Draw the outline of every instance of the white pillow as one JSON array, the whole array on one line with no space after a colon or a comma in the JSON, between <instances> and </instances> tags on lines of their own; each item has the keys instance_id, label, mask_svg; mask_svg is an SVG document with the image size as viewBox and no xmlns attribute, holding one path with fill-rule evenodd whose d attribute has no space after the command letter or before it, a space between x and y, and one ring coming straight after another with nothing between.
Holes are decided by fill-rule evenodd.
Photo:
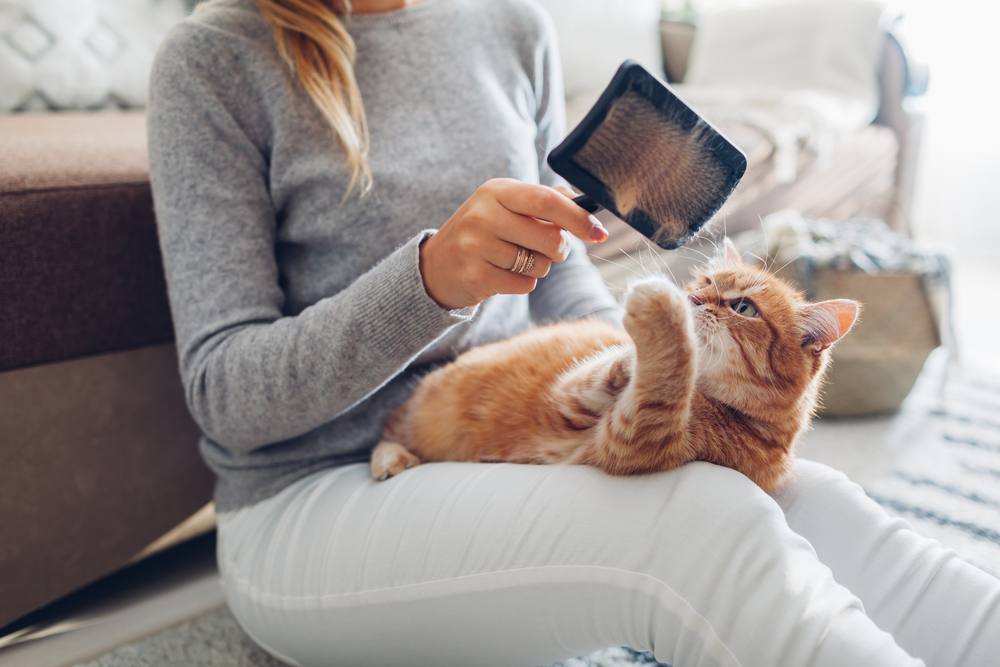
<instances>
[{"instance_id":1,"label":"white pillow","mask_svg":"<svg viewBox=\"0 0 1000 667\"><path fill-rule=\"evenodd\" d=\"M622 61L628 58L634 59L658 76L663 76L663 63L659 27L663 0L535 0L547 9L554 20L559 43L567 97L582 95L595 97L607 84Z\"/></svg>"},{"instance_id":2,"label":"white pillow","mask_svg":"<svg viewBox=\"0 0 1000 667\"><path fill-rule=\"evenodd\" d=\"M169 28L187 14L186 0L0 0L0 111L51 109L91 109L113 107L141 107L145 105L150 67L157 47Z\"/></svg>"},{"instance_id":3,"label":"white pillow","mask_svg":"<svg viewBox=\"0 0 1000 667\"><path fill-rule=\"evenodd\" d=\"M746 6L721 8L701 16L684 83L694 87L713 87L732 90L775 91L810 91L843 99L864 107L865 122L869 122L877 110L878 92L878 60L880 56L881 34L880 19L884 10L884 4L876 0L773 0Z\"/></svg>"}]
</instances>

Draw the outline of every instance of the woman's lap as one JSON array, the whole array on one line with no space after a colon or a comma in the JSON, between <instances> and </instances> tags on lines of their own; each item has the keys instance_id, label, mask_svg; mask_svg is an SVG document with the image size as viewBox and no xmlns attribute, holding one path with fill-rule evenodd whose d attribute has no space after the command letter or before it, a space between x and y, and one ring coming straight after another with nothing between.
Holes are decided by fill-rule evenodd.
<instances>
[{"instance_id":1,"label":"woman's lap","mask_svg":"<svg viewBox=\"0 0 1000 667\"><path fill-rule=\"evenodd\" d=\"M618 642L655 650L660 660L686 666L725 664L906 664L907 656L865 616L855 596L837 583L806 540L788 528L779 506L739 473L702 463L646 477L614 478L587 467L447 463L421 465L384 484L371 481L363 464L312 475L270 500L221 518L220 562L231 607L249 633L269 649L303 664L538 664Z\"/></svg>"}]
</instances>

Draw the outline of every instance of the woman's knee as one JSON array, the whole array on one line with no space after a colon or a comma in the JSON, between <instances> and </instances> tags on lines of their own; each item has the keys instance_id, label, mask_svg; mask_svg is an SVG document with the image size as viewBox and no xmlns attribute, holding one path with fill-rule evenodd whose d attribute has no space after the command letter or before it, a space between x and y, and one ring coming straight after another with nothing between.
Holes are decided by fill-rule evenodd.
<instances>
[{"instance_id":1,"label":"woman's knee","mask_svg":"<svg viewBox=\"0 0 1000 667\"><path fill-rule=\"evenodd\" d=\"M732 522L731 528L738 530L740 522L758 526L783 523L780 509L773 498L746 476L732 469L704 462L693 462L678 470L680 478L677 484L677 498L693 513L693 517L705 525L713 525L719 521Z\"/></svg>"},{"instance_id":2,"label":"woman's knee","mask_svg":"<svg viewBox=\"0 0 1000 667\"><path fill-rule=\"evenodd\" d=\"M727 568L737 559L745 565L752 561L773 559L776 553L791 543L801 546L801 539L789 529L782 512L775 500L748 478L735 470L702 462L694 462L668 473L670 483L664 487L669 496L660 504L664 516L657 522L651 542L653 548L670 551L672 564L680 571L690 568Z\"/></svg>"},{"instance_id":3,"label":"woman's knee","mask_svg":"<svg viewBox=\"0 0 1000 667\"><path fill-rule=\"evenodd\" d=\"M790 488L798 485L807 486L818 483L845 482L850 482L849 478L841 471L822 463L806 459L795 458L792 473L789 478Z\"/></svg>"},{"instance_id":4,"label":"woman's knee","mask_svg":"<svg viewBox=\"0 0 1000 667\"><path fill-rule=\"evenodd\" d=\"M864 493L860 487L842 472L827 465L806 459L795 459L792 472L775 495L775 499L786 515L800 504L804 498L835 497L844 497L840 494Z\"/></svg>"}]
</instances>

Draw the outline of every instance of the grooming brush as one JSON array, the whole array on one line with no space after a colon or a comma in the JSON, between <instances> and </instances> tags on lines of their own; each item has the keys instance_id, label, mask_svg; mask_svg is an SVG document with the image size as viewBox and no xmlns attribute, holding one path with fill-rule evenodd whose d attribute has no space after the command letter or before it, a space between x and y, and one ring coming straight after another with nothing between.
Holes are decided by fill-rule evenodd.
<instances>
[{"instance_id":1,"label":"grooming brush","mask_svg":"<svg viewBox=\"0 0 1000 667\"><path fill-rule=\"evenodd\" d=\"M548 156L548 162L554 171L583 193L575 202L593 214L605 209L665 249L673 249L682 245L712 217L729 197L745 172L747 164L744 154L717 130L682 101L664 84L637 63L629 60L623 63L602 95L580 123Z\"/></svg>"}]
</instances>

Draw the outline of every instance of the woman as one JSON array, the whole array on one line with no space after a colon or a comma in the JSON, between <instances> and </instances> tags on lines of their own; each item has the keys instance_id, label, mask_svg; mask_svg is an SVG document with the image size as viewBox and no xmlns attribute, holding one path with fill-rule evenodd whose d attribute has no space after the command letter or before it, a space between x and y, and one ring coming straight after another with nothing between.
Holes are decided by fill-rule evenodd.
<instances>
[{"instance_id":1,"label":"woman","mask_svg":"<svg viewBox=\"0 0 1000 667\"><path fill-rule=\"evenodd\" d=\"M510 335L532 322L585 317L620 318L618 309L587 260L584 244L605 240L605 230L560 192L543 159L563 134L562 90L551 26L528 0L356 0L350 13L345 0L213 0L172 32L155 62L149 116L152 183L184 382L190 409L204 432L201 452L218 477L219 562L229 606L259 645L292 665L538 665L614 643L653 649L660 660L687 667L709 665L980 665L1000 653L1000 585L890 518L839 473L804 461L777 502L734 471L697 463L669 473L620 480L585 467L447 463L420 466L385 484L371 481L365 462L386 414L403 401L419 374L470 346ZM530 269L517 257L531 250Z\"/></svg>"}]
</instances>

